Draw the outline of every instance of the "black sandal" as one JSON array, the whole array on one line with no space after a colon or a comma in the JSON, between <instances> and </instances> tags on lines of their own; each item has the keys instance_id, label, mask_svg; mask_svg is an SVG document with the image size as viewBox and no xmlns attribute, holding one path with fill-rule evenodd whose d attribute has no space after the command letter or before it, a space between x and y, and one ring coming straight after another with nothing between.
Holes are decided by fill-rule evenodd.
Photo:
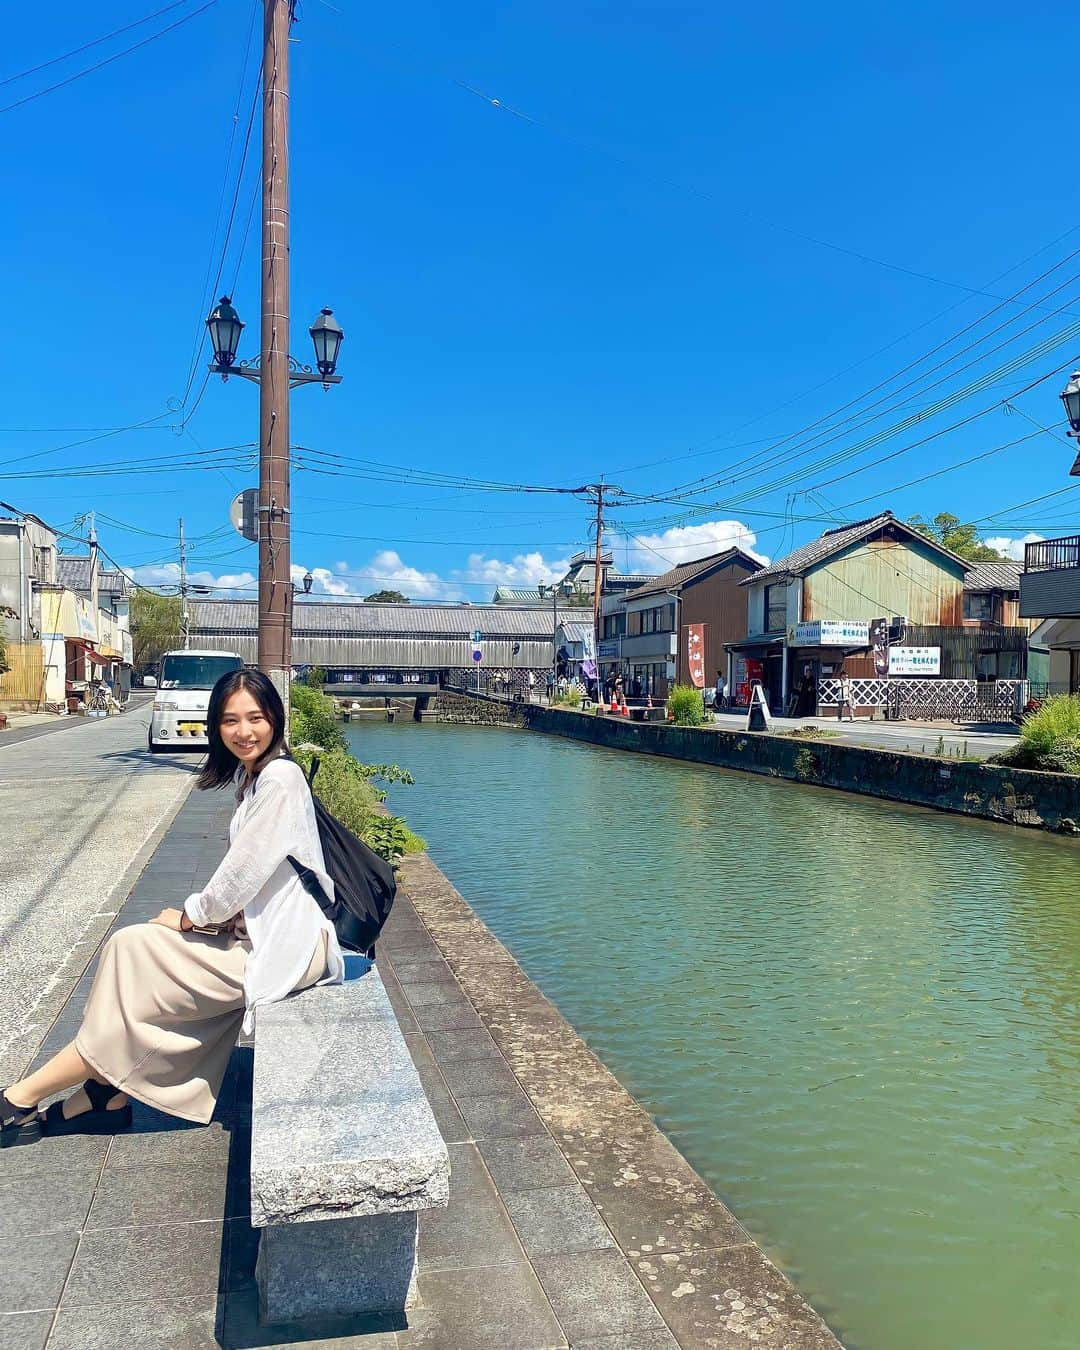
<instances>
[{"instance_id":1,"label":"black sandal","mask_svg":"<svg viewBox=\"0 0 1080 1350\"><path fill-rule=\"evenodd\" d=\"M10 1101L5 1092L0 1092L0 1148L7 1148L36 1142L42 1136L42 1127L36 1103L30 1107L18 1106Z\"/></svg>"},{"instance_id":2,"label":"black sandal","mask_svg":"<svg viewBox=\"0 0 1080 1350\"><path fill-rule=\"evenodd\" d=\"M90 1109L69 1118L63 1116L63 1103L59 1101L52 1103L46 1111L43 1124L44 1132L51 1136L71 1134L108 1134L130 1127L134 1119L130 1100L124 1107L108 1110L107 1103L119 1090L90 1078L82 1086L90 1102Z\"/></svg>"}]
</instances>

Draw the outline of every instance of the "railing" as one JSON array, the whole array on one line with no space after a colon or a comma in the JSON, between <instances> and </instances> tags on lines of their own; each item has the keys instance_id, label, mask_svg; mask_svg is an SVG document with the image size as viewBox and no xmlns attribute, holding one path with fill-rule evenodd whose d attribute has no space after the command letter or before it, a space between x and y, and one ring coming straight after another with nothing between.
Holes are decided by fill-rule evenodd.
<instances>
[{"instance_id":1,"label":"railing","mask_svg":"<svg viewBox=\"0 0 1080 1350\"><path fill-rule=\"evenodd\" d=\"M1028 543L1025 547L1025 572L1036 572L1080 567L1080 535Z\"/></svg>"},{"instance_id":2,"label":"railing","mask_svg":"<svg viewBox=\"0 0 1080 1350\"><path fill-rule=\"evenodd\" d=\"M907 720L994 721L1009 722L1017 717L1027 697L1027 682L1015 680L986 681L919 678L883 679L852 677L848 682L850 702L853 707L883 709L887 718ZM839 680L825 677L818 682L819 710L836 707L839 699Z\"/></svg>"}]
</instances>

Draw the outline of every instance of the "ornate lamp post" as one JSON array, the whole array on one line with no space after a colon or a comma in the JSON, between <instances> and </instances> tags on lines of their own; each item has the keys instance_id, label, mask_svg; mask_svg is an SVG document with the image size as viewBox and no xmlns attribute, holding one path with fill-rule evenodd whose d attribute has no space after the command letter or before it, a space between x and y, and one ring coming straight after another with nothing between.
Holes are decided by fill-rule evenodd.
<instances>
[{"instance_id":1,"label":"ornate lamp post","mask_svg":"<svg viewBox=\"0 0 1080 1350\"><path fill-rule=\"evenodd\" d=\"M1070 435L1076 438L1080 438L1080 371L1073 373L1068 383L1059 396L1063 403L1071 429Z\"/></svg>"},{"instance_id":2,"label":"ornate lamp post","mask_svg":"<svg viewBox=\"0 0 1080 1350\"><path fill-rule=\"evenodd\" d=\"M554 584L539 583L537 588L539 597L543 602L550 594L552 601L553 628L552 639L552 694L557 681L557 600L560 595L566 597L573 594L572 587L564 581L562 583Z\"/></svg>"},{"instance_id":3,"label":"ornate lamp post","mask_svg":"<svg viewBox=\"0 0 1080 1350\"><path fill-rule=\"evenodd\" d=\"M236 362L236 351L244 325L228 296L223 296L207 318L206 324L210 334L213 356L209 369L226 380L232 374L260 384L262 376L262 356L249 361ZM321 383L325 390L343 378L335 373L340 347L345 335L330 309L324 307L309 330L315 350L316 369L300 363L292 356L288 357L289 389L306 384Z\"/></svg>"}]
</instances>

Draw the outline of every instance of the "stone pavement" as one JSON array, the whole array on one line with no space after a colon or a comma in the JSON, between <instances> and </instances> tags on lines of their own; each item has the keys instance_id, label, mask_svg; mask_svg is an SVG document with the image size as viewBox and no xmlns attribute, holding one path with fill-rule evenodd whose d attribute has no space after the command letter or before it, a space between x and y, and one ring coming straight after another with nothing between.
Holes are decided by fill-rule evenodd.
<instances>
[{"instance_id":1,"label":"stone pavement","mask_svg":"<svg viewBox=\"0 0 1080 1350\"><path fill-rule=\"evenodd\" d=\"M837 1350L834 1337L634 1102L598 1062L426 856L407 860L404 886L380 946L380 970L451 1154L450 1208L421 1214L419 1304L405 1316L259 1327L253 1271L258 1236L248 1223L251 1047L237 1047L213 1124L195 1128L136 1104L134 1130L114 1136L58 1139L0 1153L0 1344L7 1350L202 1350L274 1346L382 1350L665 1350L681 1346L733 1350L759 1339L780 1350ZM224 850L231 799L227 793L192 793L112 925L142 922L204 883ZM92 962L40 1047L35 1063L74 1037L93 975Z\"/></svg>"}]
</instances>

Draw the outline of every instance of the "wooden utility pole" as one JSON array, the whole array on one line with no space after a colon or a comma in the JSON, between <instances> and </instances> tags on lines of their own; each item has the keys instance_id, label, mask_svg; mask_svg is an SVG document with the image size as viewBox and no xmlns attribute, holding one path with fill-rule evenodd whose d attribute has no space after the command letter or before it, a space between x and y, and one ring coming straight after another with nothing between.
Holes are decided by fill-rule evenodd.
<instances>
[{"instance_id":1,"label":"wooden utility pole","mask_svg":"<svg viewBox=\"0 0 1080 1350\"><path fill-rule=\"evenodd\" d=\"M596 668L597 692L599 696L600 673L599 662L600 627L600 612L603 571L602 564L603 520L605 501L605 495L617 496L622 494L621 488L606 484L602 482L587 486L584 490L595 502L596 514L593 526L596 534L593 605L594 661Z\"/></svg>"},{"instance_id":2,"label":"wooden utility pole","mask_svg":"<svg viewBox=\"0 0 1080 1350\"><path fill-rule=\"evenodd\" d=\"M289 37L295 0L264 0L262 207L262 278L261 282L259 544L258 613L258 666L272 679L288 711L292 658L292 603L290 535L289 308Z\"/></svg>"}]
</instances>

